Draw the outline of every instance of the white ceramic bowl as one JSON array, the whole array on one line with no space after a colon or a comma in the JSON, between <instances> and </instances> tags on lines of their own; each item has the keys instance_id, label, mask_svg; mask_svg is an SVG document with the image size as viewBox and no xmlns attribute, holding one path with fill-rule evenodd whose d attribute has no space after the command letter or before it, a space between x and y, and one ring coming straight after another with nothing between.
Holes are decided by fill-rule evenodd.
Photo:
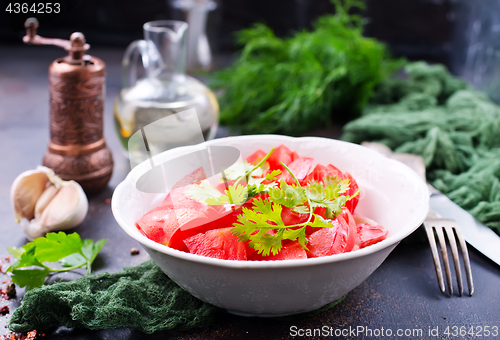
<instances>
[{"instance_id":1,"label":"white ceramic bowl","mask_svg":"<svg viewBox=\"0 0 500 340\"><path fill-rule=\"evenodd\" d=\"M128 235L142 244L151 257L173 281L198 298L235 314L265 316L289 315L317 309L343 296L364 281L385 259L401 240L418 228L427 215L429 202L428 190L424 182L408 167L365 147L336 140L312 137L296 138L273 135L258 135L217 139L206 143L210 145L232 146L239 149L243 158L260 148L267 152L270 148L284 144L302 156L312 157L318 162L325 165L331 163L341 170L351 172L362 190L356 213L373 219L389 231L388 237L384 241L357 251L320 258L282 261L233 261L210 258L182 252L157 243L147 238L136 229L135 222L164 198L165 194L148 194L136 190L135 183L140 176L150 169L149 162L143 163L132 170L124 181L117 186L112 198L112 210L117 222ZM196 147L185 147L166 151L155 158L155 163L173 159Z\"/></svg>"}]
</instances>

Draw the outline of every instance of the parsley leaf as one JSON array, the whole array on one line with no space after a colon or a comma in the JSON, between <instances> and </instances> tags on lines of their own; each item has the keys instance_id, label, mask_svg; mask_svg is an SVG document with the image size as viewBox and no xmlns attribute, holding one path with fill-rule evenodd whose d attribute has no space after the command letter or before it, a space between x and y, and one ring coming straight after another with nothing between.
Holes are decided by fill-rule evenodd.
<instances>
[{"instance_id":1,"label":"parsley leaf","mask_svg":"<svg viewBox=\"0 0 500 340\"><path fill-rule=\"evenodd\" d=\"M286 227L281 217L282 207L280 204L274 204L269 200L264 200L260 198L253 202L253 209L242 207L242 214L237 217L237 222L233 224L232 232L241 241L249 241L249 245L265 256L271 253L276 254L281 250L281 242L283 235L283 231L279 231L275 234L269 232L275 229L284 229Z\"/></svg>"},{"instance_id":2,"label":"parsley leaf","mask_svg":"<svg viewBox=\"0 0 500 340\"><path fill-rule=\"evenodd\" d=\"M323 178L323 182L312 181L306 186L301 186L295 175L285 164L281 163L284 168L288 171L296 183L291 185L282 179L277 183L277 178L281 174L281 170L275 170L263 176L262 166L274 150L273 148L258 164L253 167L245 161L235 164L223 171L223 178L225 182L234 181L231 185L227 185L223 193L218 190L207 180L189 187L184 193L197 201L212 205L241 205L250 199L265 192L269 195L268 199L259 198L253 201L253 208L242 207L242 212L238 217L232 228L232 233L241 241L246 242L260 254L267 256L271 254L277 255L281 250L283 240L297 240L300 245L307 250L306 226L332 228L334 226L326 219L331 219L340 214L347 201L359 193L347 198L345 194L349 189L349 179L327 176ZM281 216L284 207L291 209L295 212L309 215L307 221L296 225L286 225ZM316 207L322 207L326 209L325 218L318 214L313 213ZM249 183L244 184L243 179Z\"/></svg>"},{"instance_id":3,"label":"parsley leaf","mask_svg":"<svg viewBox=\"0 0 500 340\"><path fill-rule=\"evenodd\" d=\"M7 248L10 253L17 259L17 262L10 266L7 270L12 272L12 281L22 287L26 287L26 290L42 286L47 276L54 273L68 271L83 267L87 267L87 275L90 274L91 266L97 255L107 241L105 238L95 242L89 238L82 241L80 237L77 233L67 234L63 232L58 233L48 233L46 236L35 239L20 248ZM57 263L64 268L59 269L49 266L50 263Z\"/></svg>"},{"instance_id":4,"label":"parsley leaf","mask_svg":"<svg viewBox=\"0 0 500 340\"><path fill-rule=\"evenodd\" d=\"M281 252L283 240L297 240L302 247L307 250L306 226L318 228L323 227L332 228L333 224L327 220L339 215L348 200L358 194L357 191L353 196L349 197L342 195L349 190L349 179L342 180L336 177L325 177L323 182L312 181L306 187L301 186L295 175L285 164L281 163L296 181L297 185L290 185L281 179L279 185L268 189L269 199L264 200L261 198L254 200L252 209L243 207L242 214L237 217L237 222L233 224L232 232L241 241L246 242L260 254L264 256ZM284 207L289 208L296 212L310 215L306 222L294 225L285 225L281 215ZM316 207L326 207L326 219L320 215L313 212Z\"/></svg>"},{"instance_id":5,"label":"parsley leaf","mask_svg":"<svg viewBox=\"0 0 500 340\"><path fill-rule=\"evenodd\" d=\"M241 205L247 201L248 193L247 186L243 185L239 185L235 186L231 185L223 192L225 193L216 198L209 198L205 199L205 202L210 205L219 205L230 204Z\"/></svg>"},{"instance_id":6,"label":"parsley leaf","mask_svg":"<svg viewBox=\"0 0 500 340\"><path fill-rule=\"evenodd\" d=\"M326 180L325 179L325 184L315 181L311 181L306 188L308 197L310 198L311 204L311 208L322 207L326 208L326 218L332 218L339 214L349 198L341 194L345 193L349 188L349 179L342 180L335 178L331 178Z\"/></svg>"},{"instance_id":7,"label":"parsley leaf","mask_svg":"<svg viewBox=\"0 0 500 340\"><path fill-rule=\"evenodd\" d=\"M269 195L270 199L274 202L282 205L286 207L291 208L301 205L307 202L306 193L305 189L303 187L292 185L288 185L282 178L280 181L280 187L274 187L269 189Z\"/></svg>"},{"instance_id":8,"label":"parsley leaf","mask_svg":"<svg viewBox=\"0 0 500 340\"><path fill-rule=\"evenodd\" d=\"M33 240L35 252L35 258L40 260L42 262L55 262L67 256L81 251L82 241L80 237L76 232L68 235L63 232L57 233L48 233L45 237L41 237Z\"/></svg>"},{"instance_id":9,"label":"parsley leaf","mask_svg":"<svg viewBox=\"0 0 500 340\"><path fill-rule=\"evenodd\" d=\"M198 184L194 184L189 186L184 192L185 195L191 198L196 201L201 202L205 202L206 199L218 199L222 194L207 180L203 180Z\"/></svg>"},{"instance_id":10,"label":"parsley leaf","mask_svg":"<svg viewBox=\"0 0 500 340\"><path fill-rule=\"evenodd\" d=\"M221 194L208 180L204 180L199 184L194 184L188 187L184 192L185 195L197 201L212 205L222 205L229 204L240 205L255 196L261 193L266 192L277 184L273 182L266 184L262 183L265 181L274 181L281 172L280 170L274 170L263 177L263 169L261 168L274 150L274 147L257 165L253 166L246 161L238 162L234 164L222 171L223 175L223 179L226 184L226 190ZM227 185L227 181L234 181L232 185ZM248 182L245 184L239 184L243 180Z\"/></svg>"},{"instance_id":11,"label":"parsley leaf","mask_svg":"<svg viewBox=\"0 0 500 340\"><path fill-rule=\"evenodd\" d=\"M245 176L247 172L251 173L252 177L259 177L263 175L263 171L261 167L254 169L253 165L249 164L245 159L241 162L237 162L224 170L224 173L228 181L229 180L237 180L241 177Z\"/></svg>"},{"instance_id":12,"label":"parsley leaf","mask_svg":"<svg viewBox=\"0 0 500 340\"><path fill-rule=\"evenodd\" d=\"M26 287L26 291L30 290L34 288L43 286L45 279L50 273L50 269L16 269L12 271L13 275L12 278L13 282L17 284L21 287Z\"/></svg>"}]
</instances>

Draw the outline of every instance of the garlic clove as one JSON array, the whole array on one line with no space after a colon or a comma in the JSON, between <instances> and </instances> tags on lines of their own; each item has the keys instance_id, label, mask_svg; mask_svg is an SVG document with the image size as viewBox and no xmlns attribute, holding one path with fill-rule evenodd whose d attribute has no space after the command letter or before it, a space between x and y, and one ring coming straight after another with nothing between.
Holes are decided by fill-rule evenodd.
<instances>
[{"instance_id":1,"label":"garlic clove","mask_svg":"<svg viewBox=\"0 0 500 340\"><path fill-rule=\"evenodd\" d=\"M34 217L38 219L39 219L42 213L49 204L50 202L58 192L58 190L55 185L51 184L45 188L45 189L41 195L36 203L36 205L34 211Z\"/></svg>"},{"instance_id":2,"label":"garlic clove","mask_svg":"<svg viewBox=\"0 0 500 340\"><path fill-rule=\"evenodd\" d=\"M40 237L45 236L45 234L52 231L50 228L51 227L43 226L40 224L39 220L35 219L29 221L26 219L22 219L20 223L26 236L29 241L31 241L36 238Z\"/></svg>"},{"instance_id":3,"label":"garlic clove","mask_svg":"<svg viewBox=\"0 0 500 340\"><path fill-rule=\"evenodd\" d=\"M22 173L16 178L11 188L10 196L17 223L23 218L30 220L34 219L35 211L35 207L38 200L44 191L46 186L49 181L49 177L43 172L36 170L30 170Z\"/></svg>"},{"instance_id":4,"label":"garlic clove","mask_svg":"<svg viewBox=\"0 0 500 340\"><path fill-rule=\"evenodd\" d=\"M53 170L39 165L36 170L32 170L24 172L17 177L11 188L11 201L17 222L21 224L25 233L30 240L44 235L49 232L69 229L75 227L83 221L88 211L88 200L81 186L76 181L65 181L56 175Z\"/></svg>"},{"instance_id":5,"label":"garlic clove","mask_svg":"<svg viewBox=\"0 0 500 340\"><path fill-rule=\"evenodd\" d=\"M40 215L39 222L41 226L49 226L54 229L60 230L64 230L72 228L81 223L87 214L88 208L88 200L83 190L79 184L74 181L66 181L68 182L63 182L61 187L54 196Z\"/></svg>"}]
</instances>

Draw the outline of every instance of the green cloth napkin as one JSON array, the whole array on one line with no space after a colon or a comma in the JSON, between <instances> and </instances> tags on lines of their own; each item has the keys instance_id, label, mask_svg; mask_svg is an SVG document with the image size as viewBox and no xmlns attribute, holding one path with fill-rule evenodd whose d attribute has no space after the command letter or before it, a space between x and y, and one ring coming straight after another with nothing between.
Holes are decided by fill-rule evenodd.
<instances>
[{"instance_id":1,"label":"green cloth napkin","mask_svg":"<svg viewBox=\"0 0 500 340\"><path fill-rule=\"evenodd\" d=\"M105 273L92 276L86 276L70 282L61 282L28 291L24 297L21 306L14 311L9 323L9 330L16 332L27 332L35 329L45 331L61 326L83 328L94 330L111 329L122 327L132 327L149 334L157 331L170 329L185 330L205 327L211 324L222 309L201 301L189 294L168 278L151 259L139 265L126 268L114 274ZM345 296L315 311L276 319L284 321L315 315L334 306L343 300Z\"/></svg>"},{"instance_id":2,"label":"green cloth napkin","mask_svg":"<svg viewBox=\"0 0 500 340\"><path fill-rule=\"evenodd\" d=\"M380 142L390 147L396 152L417 154L423 157L427 168L427 179L435 187L482 222L500 234L500 107L487 98L486 94L470 90L465 83L452 75L441 65L429 65L422 62L409 64L406 68L408 79L393 79L381 85L372 102L362 117L347 124L344 128L343 140L358 143L369 141Z\"/></svg>"},{"instance_id":3,"label":"green cloth napkin","mask_svg":"<svg viewBox=\"0 0 500 340\"><path fill-rule=\"evenodd\" d=\"M218 308L203 302L189 294L168 278L151 259L139 265L126 268L116 273L105 273L92 276L87 276L68 282L61 282L28 291L24 296L21 306L14 311L9 322L9 330L16 332L25 332L33 330L49 330L61 325L71 328L75 327L96 330L124 327L134 327L148 334L159 330L168 329L188 330L188 329L205 327L212 323Z\"/></svg>"}]
</instances>

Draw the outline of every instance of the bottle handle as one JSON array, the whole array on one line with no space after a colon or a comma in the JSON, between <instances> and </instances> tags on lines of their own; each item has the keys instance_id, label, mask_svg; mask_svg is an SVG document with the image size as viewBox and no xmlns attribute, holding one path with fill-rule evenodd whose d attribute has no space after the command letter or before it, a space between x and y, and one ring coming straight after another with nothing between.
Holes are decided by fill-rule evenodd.
<instances>
[{"instance_id":1,"label":"bottle handle","mask_svg":"<svg viewBox=\"0 0 500 340\"><path fill-rule=\"evenodd\" d=\"M141 57L142 65L145 70L147 76L152 76L162 63L161 57L155 45L151 41L141 40L136 40L131 43L126 50L122 62L122 84L124 89L132 86L139 80L137 73L139 55Z\"/></svg>"}]
</instances>

